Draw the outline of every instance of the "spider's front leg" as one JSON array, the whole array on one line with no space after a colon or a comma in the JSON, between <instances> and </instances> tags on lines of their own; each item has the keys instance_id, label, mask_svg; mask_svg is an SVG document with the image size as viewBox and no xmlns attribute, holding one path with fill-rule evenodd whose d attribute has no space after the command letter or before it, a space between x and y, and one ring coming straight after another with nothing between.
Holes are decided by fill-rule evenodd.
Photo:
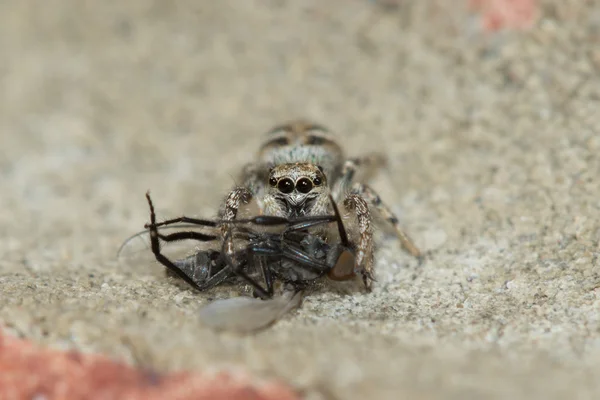
<instances>
[{"instance_id":1,"label":"spider's front leg","mask_svg":"<svg viewBox=\"0 0 600 400\"><path fill-rule=\"evenodd\" d=\"M233 221L237 216L238 211L242 205L247 205L251 201L253 197L252 193L249 188L245 187L236 187L230 192L225 201L224 208L221 214L222 219L224 222L229 221Z\"/></svg>"},{"instance_id":2,"label":"spider's front leg","mask_svg":"<svg viewBox=\"0 0 600 400\"><path fill-rule=\"evenodd\" d=\"M227 196L220 214L221 219L223 223L220 227L221 234L223 238L222 249L222 253L228 262L230 268L232 268L232 272L243 275L243 271L240 271L240 261L236 259L236 251L234 241L234 236L232 233L232 225L226 222L236 220L240 208L250 203L260 185L262 167L257 164L246 164L243 168L241 176L242 186L235 187Z\"/></svg>"},{"instance_id":3,"label":"spider's front leg","mask_svg":"<svg viewBox=\"0 0 600 400\"><path fill-rule=\"evenodd\" d=\"M260 194L264 185L266 169L268 170L267 166L259 163L249 163L243 167L240 179L241 185L233 189L226 198L223 208L219 214L222 220L229 221L235 220L240 207L246 205L258 194Z\"/></svg>"},{"instance_id":4,"label":"spider's front leg","mask_svg":"<svg viewBox=\"0 0 600 400\"><path fill-rule=\"evenodd\" d=\"M377 193L367 185L357 183L353 185L349 195L345 198L344 203L346 210L355 212L357 218L360 237L356 246L356 254L354 272L362 275L366 287L370 290L371 281L374 280L373 275L374 261L373 257L374 249L373 245L372 218L369 209L369 205L372 206L381 213L388 223L393 226L400 241L404 248L412 255L422 261L422 255L420 251L404 231L400 229L398 220L388 207L383 203Z\"/></svg>"},{"instance_id":5,"label":"spider's front leg","mask_svg":"<svg viewBox=\"0 0 600 400\"><path fill-rule=\"evenodd\" d=\"M333 189L334 198L338 199L343 197L344 193L348 192L360 169L363 173L363 179L366 179L379 168L384 167L387 163L387 159L382 154L376 153L372 153L363 156L347 159L342 166L341 175L336 179L336 183Z\"/></svg>"},{"instance_id":6,"label":"spider's front leg","mask_svg":"<svg viewBox=\"0 0 600 400\"><path fill-rule=\"evenodd\" d=\"M237 216L237 214L241 206L249 203L252 198L252 194L248 188L244 187L238 187L233 189L227 197L225 201L224 209L222 213L222 219L224 223L221 227L221 233L224 239L223 246L223 251L226 257L232 260L235 265L234 253L235 255L235 248L233 240L233 236L231 233L231 225L226 222L229 221L233 221Z\"/></svg>"},{"instance_id":7,"label":"spider's front leg","mask_svg":"<svg viewBox=\"0 0 600 400\"><path fill-rule=\"evenodd\" d=\"M372 219L366 200L360 195L355 193L351 193L344 199L344 206L348 211L352 211L356 214L359 232L359 238L356 247L356 251L354 267L354 272L361 275L366 288L370 291L372 282L374 280L373 275L374 260L373 255L374 251L373 244Z\"/></svg>"},{"instance_id":8,"label":"spider's front leg","mask_svg":"<svg viewBox=\"0 0 600 400\"><path fill-rule=\"evenodd\" d=\"M350 193L358 195L369 203L368 204L378 211L381 216L393 227L398 238L405 250L418 259L422 261L422 253L409 236L401 227L398 219L387 205L381 199L377 193L370 187L364 184L356 183L351 186ZM364 157L346 160L342 169L342 174L338 180L334 189L334 198L341 198L351 184L358 170L362 167L372 168L383 165L386 161L383 157L375 153Z\"/></svg>"},{"instance_id":9,"label":"spider's front leg","mask_svg":"<svg viewBox=\"0 0 600 400\"><path fill-rule=\"evenodd\" d=\"M381 216L394 228L396 235L404 249L413 256L422 261L423 255L419 249L408 235L400 226L399 220L387 205L383 202L378 194L370 187L367 185L358 183L352 186L352 193L358 194L380 213Z\"/></svg>"}]
</instances>

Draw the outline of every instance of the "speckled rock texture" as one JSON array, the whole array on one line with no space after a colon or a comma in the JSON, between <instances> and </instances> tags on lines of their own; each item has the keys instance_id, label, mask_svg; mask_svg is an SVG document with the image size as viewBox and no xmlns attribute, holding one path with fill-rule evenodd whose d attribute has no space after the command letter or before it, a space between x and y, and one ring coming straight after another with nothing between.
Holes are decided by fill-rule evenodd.
<instances>
[{"instance_id":1,"label":"speckled rock texture","mask_svg":"<svg viewBox=\"0 0 600 400\"><path fill-rule=\"evenodd\" d=\"M489 26L465 3L436 0L379 3L360 0L254 1L150 1L9 0L0 3L0 324L6 332L52 348L93 352L161 373L236 367L260 378L282 380L309 399L600 399L600 268L598 258L600 235L600 2L557 0L540 2L529 30L507 30ZM239 295L239 290L230 286L199 294L167 277L155 263L121 266L114 258L120 243L149 220L144 194L150 188L161 219L182 214L213 217L242 164L251 161L265 131L275 124L296 117L312 118L339 133L349 156L377 150L389 156L389 166L371 182L427 256L422 266L400 249L392 236L380 234L375 290L365 294L357 284L324 287L307 294L302 307L265 332L248 336L214 332L201 325L197 311L211 299Z\"/></svg>"}]
</instances>

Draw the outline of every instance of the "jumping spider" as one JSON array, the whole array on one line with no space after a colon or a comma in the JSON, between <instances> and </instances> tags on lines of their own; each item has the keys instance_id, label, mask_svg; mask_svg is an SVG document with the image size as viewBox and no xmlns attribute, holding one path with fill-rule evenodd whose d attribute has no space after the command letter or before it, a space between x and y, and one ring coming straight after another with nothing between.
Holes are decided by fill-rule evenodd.
<instances>
[{"instance_id":1,"label":"jumping spider","mask_svg":"<svg viewBox=\"0 0 600 400\"><path fill-rule=\"evenodd\" d=\"M405 232L400 228L398 219L372 188L365 184L353 181L360 167L372 167L381 160L375 155L346 159L342 150L332 134L323 126L305 121L294 121L276 127L269 131L265 140L258 153L257 162L244 166L241 184L230 192L219 215L225 221L235 220L239 210L255 201L261 215L276 216L290 218L331 214L330 197L342 204L344 210L355 215L357 231L350 240L350 246L355 251L354 273L361 275L365 285L369 290L373 279L374 253L371 207L380 213L394 229L403 247L412 255L420 258L422 254ZM226 233L232 226L225 224L223 233L226 240L224 251L228 257L234 257L233 236Z\"/></svg>"}]
</instances>

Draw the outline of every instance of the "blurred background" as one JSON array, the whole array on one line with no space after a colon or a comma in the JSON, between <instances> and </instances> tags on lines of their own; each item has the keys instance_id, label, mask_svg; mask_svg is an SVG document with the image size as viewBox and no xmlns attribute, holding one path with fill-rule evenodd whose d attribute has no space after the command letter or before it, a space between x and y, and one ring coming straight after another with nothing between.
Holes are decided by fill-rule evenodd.
<instances>
[{"instance_id":1,"label":"blurred background","mask_svg":"<svg viewBox=\"0 0 600 400\"><path fill-rule=\"evenodd\" d=\"M0 301L0 322L9 331L48 345L104 352L137 363L122 337L141 344L144 361L157 369L198 368L221 361L242 365L261 374L279 376L301 388L342 398L382 397L401 391L416 397L441 393L462 398L495 392L548 398L554 388L592 393L600 380L586 365L597 366L600 359L598 308L598 260L600 113L600 8L597 0L444 0L160 1L5 0L0 2L0 265L3 295ZM238 342L205 332L193 316L207 297L180 288L146 265L124 271L113 257L124 238L141 229L149 217L143 193L150 188L161 219L182 214L212 217L243 164L252 160L264 133L274 125L298 117L313 119L339 134L349 156L375 151L386 153L391 163L372 183L419 246L431 255L421 268L392 241L382 243L378 264L379 285L370 295L322 293L307 300L299 312L263 336Z\"/></svg>"},{"instance_id":2,"label":"blurred background","mask_svg":"<svg viewBox=\"0 0 600 400\"><path fill-rule=\"evenodd\" d=\"M474 1L449 4L438 1L309 1L298 3L282 1L218 2L181 1L175 4L145 0L100 3L62 0L39 1L4 1L0 5L0 121L2 153L0 160L5 187L0 206L9 211L3 214L4 237L14 236L21 229L37 242L29 226L44 227L44 220L67 235L84 236L88 221L101 219L109 229L139 227L146 214L143 192L153 189L159 209L167 208L173 213L212 214L243 163L251 161L264 131L286 119L304 117L323 123L343 137L349 154L381 150L390 157L392 178L379 188L389 197L392 185L397 195L430 196L424 186L436 169L450 167L439 159L452 156L457 126L494 107L497 100L487 94L498 87L502 64L496 60L505 37L488 35L499 30L509 31L531 27L540 11L534 1ZM487 62L491 71L471 71L476 62ZM67 223L61 228L47 210ZM421 154L425 147L442 154ZM34 244L24 242L21 251ZM449 83L448 73L456 74Z\"/></svg>"}]
</instances>

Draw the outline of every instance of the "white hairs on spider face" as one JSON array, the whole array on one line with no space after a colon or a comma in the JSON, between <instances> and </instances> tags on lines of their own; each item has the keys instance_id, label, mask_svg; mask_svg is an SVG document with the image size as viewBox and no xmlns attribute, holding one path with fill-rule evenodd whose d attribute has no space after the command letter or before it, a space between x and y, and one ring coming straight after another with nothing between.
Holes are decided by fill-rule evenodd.
<instances>
[{"instance_id":1,"label":"white hairs on spider face","mask_svg":"<svg viewBox=\"0 0 600 400\"><path fill-rule=\"evenodd\" d=\"M214 301L204 307L200 311L200 319L203 324L213 329L223 331L232 331L242 333L251 333L268 327L274 323L284 315L293 309L299 307L302 299L302 292L290 292L283 293L281 296L266 300L262 300L248 297L237 297Z\"/></svg>"}]
</instances>

